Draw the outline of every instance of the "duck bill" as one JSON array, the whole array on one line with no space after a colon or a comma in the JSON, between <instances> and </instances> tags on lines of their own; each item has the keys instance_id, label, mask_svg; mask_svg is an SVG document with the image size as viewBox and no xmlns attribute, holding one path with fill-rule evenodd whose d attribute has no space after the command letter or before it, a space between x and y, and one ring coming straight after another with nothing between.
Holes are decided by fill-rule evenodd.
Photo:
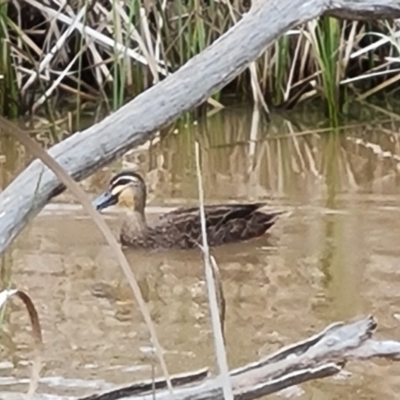
<instances>
[{"instance_id":1,"label":"duck bill","mask_svg":"<svg viewBox=\"0 0 400 400\"><path fill-rule=\"evenodd\" d=\"M92 205L95 209L99 211L109 207L116 204L117 202L117 196L113 195L110 191L105 191L97 197L92 201Z\"/></svg>"}]
</instances>

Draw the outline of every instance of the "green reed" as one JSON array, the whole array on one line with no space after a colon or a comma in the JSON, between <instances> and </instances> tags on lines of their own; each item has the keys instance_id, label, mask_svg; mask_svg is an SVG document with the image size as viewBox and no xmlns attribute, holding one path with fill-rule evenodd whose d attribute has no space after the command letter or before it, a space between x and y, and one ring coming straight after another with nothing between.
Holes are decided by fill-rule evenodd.
<instances>
[{"instance_id":1,"label":"green reed","mask_svg":"<svg viewBox=\"0 0 400 400\"><path fill-rule=\"evenodd\" d=\"M15 70L13 67L12 60L10 55L9 24L11 22L8 17L8 4L4 2L5 3L0 3L0 112L1 114L10 118L15 118L18 114L18 93L16 81Z\"/></svg>"},{"instance_id":2,"label":"green reed","mask_svg":"<svg viewBox=\"0 0 400 400\"><path fill-rule=\"evenodd\" d=\"M113 52L112 75L113 79L112 88L112 109L115 110L119 108L123 103L123 98L125 78L124 57L121 57L120 53L114 45ZM113 38L115 43L124 43L124 40L121 26L122 22L119 14L117 11L115 4L115 0L113 0L112 14L113 26L114 27L113 34Z\"/></svg>"},{"instance_id":3,"label":"green reed","mask_svg":"<svg viewBox=\"0 0 400 400\"><path fill-rule=\"evenodd\" d=\"M338 64L338 55L340 39L340 28L339 21L330 17L322 17L316 26L313 37L313 44L315 47L316 60L321 70L322 93L324 97L328 116L333 126L338 126L339 100Z\"/></svg>"},{"instance_id":4,"label":"green reed","mask_svg":"<svg viewBox=\"0 0 400 400\"><path fill-rule=\"evenodd\" d=\"M97 30L100 23L105 26L100 32L117 42L145 57L146 62L139 62L127 54L127 50L122 54L113 46L107 46L96 40L80 34L79 29L72 31L62 48L69 60L54 57L49 66L50 82L39 79L47 88L62 72L64 67L78 52L82 52L74 66L72 77L67 77L62 83L72 88L66 94L75 93L76 116L79 127L79 113L86 98L91 94L99 108L105 108L108 112L116 109L130 99L164 78L162 74L155 72L155 65L173 72L211 44L235 24L241 14L247 11L243 2L226 3L214 0L173 0L154 4L136 0L128 0L122 4L114 0L99 10L89 6L81 23ZM311 94L306 99L322 98L326 104L327 114L333 125L337 124L341 103L340 80L346 78L347 64L345 68L341 68L343 49L348 44L345 23L328 17L324 17L298 28L298 32L282 36L271 45L257 61L258 80L268 103L279 105L289 103L299 93ZM18 104L27 104L29 100L22 98L16 101L20 93L15 77L17 72L23 75L20 67L24 59L24 70L36 70L44 55L40 55L31 47L33 38L26 25L22 47L18 45L15 36L10 43L8 38L13 30L7 20L11 14L9 10L13 3L0 5L0 28L1 52L0 71L4 78L0 81L1 88L0 111L8 115L18 115ZM40 21L42 36L35 34L34 41L47 50L46 43L55 43L59 36L54 28L55 21L43 13L41 21L41 10L25 6L21 12L37 13L36 21ZM217 100L230 90L238 97L249 96L252 91L249 71L247 70L224 90L213 95ZM390 51L390 45L378 50L380 57L373 57L374 51L363 57L363 62L351 59L353 76L377 65ZM360 37L371 29L387 35L386 23L360 23L357 33ZM10 57L10 46L17 46L22 57ZM46 107L53 107L53 112L60 107L56 100L46 103ZM77 14L87 0L80 0L73 9ZM138 32L146 51L133 35L133 27ZM65 30L67 25L57 21L59 31ZM385 78L374 78L373 84L378 85ZM64 97L65 88L59 88L60 100ZM366 81L353 84L361 89ZM317 81L317 91L309 84ZM352 38L353 43L360 43L358 38ZM105 70L111 75L105 77ZM364 62L366 57L370 57L368 62Z\"/></svg>"},{"instance_id":5,"label":"green reed","mask_svg":"<svg viewBox=\"0 0 400 400\"><path fill-rule=\"evenodd\" d=\"M275 54L274 75L272 80L274 84L273 97L274 103L280 103L284 100L283 95L283 89L286 85L286 81L288 68L288 56L290 53L290 41L288 36L283 36L276 41L274 46Z\"/></svg>"}]
</instances>

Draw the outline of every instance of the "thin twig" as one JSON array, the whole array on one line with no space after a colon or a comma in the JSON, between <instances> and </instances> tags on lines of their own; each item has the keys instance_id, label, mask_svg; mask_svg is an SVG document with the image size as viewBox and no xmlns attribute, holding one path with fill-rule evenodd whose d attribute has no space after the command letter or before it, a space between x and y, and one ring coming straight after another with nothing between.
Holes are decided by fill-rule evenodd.
<instances>
[{"instance_id":1,"label":"thin twig","mask_svg":"<svg viewBox=\"0 0 400 400\"><path fill-rule=\"evenodd\" d=\"M42 362L43 342L42 337L42 332L38 314L33 302L29 295L23 291L14 289L9 290L4 290L0 292L0 309L2 308L8 299L15 296L19 298L24 304L29 315L32 330L32 334L34 341L34 353L35 353L31 371L31 377L27 394L27 399L32 399L37 388L40 377L40 374Z\"/></svg>"},{"instance_id":2,"label":"thin twig","mask_svg":"<svg viewBox=\"0 0 400 400\"><path fill-rule=\"evenodd\" d=\"M105 221L93 207L88 196L80 186L72 179L61 165L57 162L19 127L0 116L0 130L16 137L35 157L39 158L76 197L80 202L83 207L100 230L114 252L121 267L131 287L142 314L150 333L150 338L152 343L155 348L163 373L166 379L171 398L175 399L171 382L160 344L157 337L156 332L147 307L134 274L116 239Z\"/></svg>"},{"instance_id":3,"label":"thin twig","mask_svg":"<svg viewBox=\"0 0 400 400\"><path fill-rule=\"evenodd\" d=\"M217 361L222 381L222 386L225 400L233 400L233 393L230 379L224 342L221 326L215 283L213 277L213 270L210 261L210 256L207 238L204 203L204 196L200 164L199 145L196 141L195 146L196 167L198 183L199 197L200 217L201 221L202 239L203 254L208 296L210 309L213 333Z\"/></svg>"}]
</instances>

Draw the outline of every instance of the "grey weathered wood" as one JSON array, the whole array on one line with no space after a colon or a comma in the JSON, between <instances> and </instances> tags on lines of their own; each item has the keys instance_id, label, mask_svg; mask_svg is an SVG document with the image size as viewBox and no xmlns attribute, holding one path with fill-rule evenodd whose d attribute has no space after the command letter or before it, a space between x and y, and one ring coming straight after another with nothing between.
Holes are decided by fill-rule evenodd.
<instances>
[{"instance_id":1,"label":"grey weathered wood","mask_svg":"<svg viewBox=\"0 0 400 400\"><path fill-rule=\"evenodd\" d=\"M371 316L346 323L334 323L321 332L305 340L286 347L273 354L253 363L234 370L230 373L235 400L252 400L309 380L330 376L341 371L346 362L352 359L368 359L374 357L383 357L395 360L400 360L400 342L394 341L372 339L373 332L377 325ZM132 397L141 400L170 400L170 395L166 389L153 393L151 383L141 382L101 394L93 395L79 400L113 400ZM215 400L224 400L219 377L210 377L206 381L189 386L174 388L175 400L207 400L211 398ZM162 382L157 380L158 387L162 386Z\"/></svg>"},{"instance_id":2,"label":"grey weathered wood","mask_svg":"<svg viewBox=\"0 0 400 400\"><path fill-rule=\"evenodd\" d=\"M78 133L51 148L49 152L75 179L80 180L117 157L129 149L149 139L153 133L175 119L182 113L204 102L211 94L224 86L245 69L249 63L257 58L269 43L290 28L323 14L349 18L389 17L395 18L400 16L400 1L388 0L258 0L250 12L245 15L236 25L209 47L189 61L175 73L137 97L101 122L84 131ZM33 161L0 195L0 255L32 217L36 215L52 197L58 194L64 189L54 174L38 161Z\"/></svg>"}]
</instances>

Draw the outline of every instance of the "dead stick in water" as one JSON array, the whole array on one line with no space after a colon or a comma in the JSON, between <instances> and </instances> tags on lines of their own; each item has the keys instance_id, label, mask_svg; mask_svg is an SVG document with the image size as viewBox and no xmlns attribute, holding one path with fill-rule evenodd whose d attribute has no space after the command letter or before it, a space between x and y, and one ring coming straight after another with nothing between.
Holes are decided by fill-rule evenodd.
<instances>
[{"instance_id":1,"label":"dead stick in water","mask_svg":"<svg viewBox=\"0 0 400 400\"><path fill-rule=\"evenodd\" d=\"M341 371L345 364L351 360L363 360L375 357L381 357L394 360L400 360L400 342L389 340L377 340L372 338L376 323L373 317L369 316L348 323L341 322L332 324L319 333L307 339L285 347L271 355L229 372L235 400L252 400L313 379L317 379L334 375ZM174 393L179 400L223 400L224 396L221 387L221 376L209 378L201 383L184 387L174 386ZM125 392L123 397L117 395L121 388L104 394L93 395L89 400L115 400L128 397L129 393ZM150 400L153 395L148 389L140 393L136 390L134 394L136 400ZM168 391L155 391L154 396L156 400L170 400Z\"/></svg>"},{"instance_id":2,"label":"dead stick in water","mask_svg":"<svg viewBox=\"0 0 400 400\"><path fill-rule=\"evenodd\" d=\"M208 295L212 326L215 348L215 352L219 369L224 396L224 400L233 400L233 396L231 384L229 377L229 372L223 334L221 327L223 323L220 318L222 314L218 311L222 308L218 306L218 299L214 276L220 277L217 275L218 269L216 266L212 267L211 264L209 248L207 239L207 235L204 204L204 196L201 172L199 143L195 142L195 154L199 196L199 202L202 238L202 247ZM222 293L222 286L219 284L218 293ZM222 300L224 295L218 297Z\"/></svg>"}]
</instances>

